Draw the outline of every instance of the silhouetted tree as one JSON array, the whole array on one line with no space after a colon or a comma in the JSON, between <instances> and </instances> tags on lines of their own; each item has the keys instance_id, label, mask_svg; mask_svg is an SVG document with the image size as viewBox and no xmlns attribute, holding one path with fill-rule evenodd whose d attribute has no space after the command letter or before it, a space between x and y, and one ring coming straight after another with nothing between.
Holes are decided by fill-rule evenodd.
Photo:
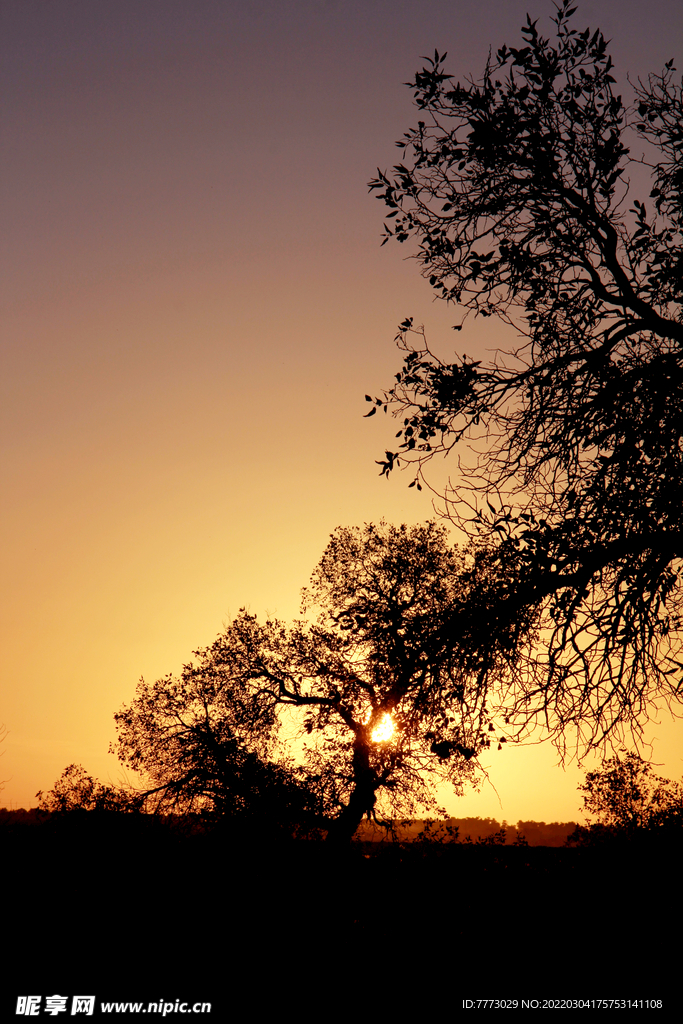
<instances>
[{"instance_id":1,"label":"silhouetted tree","mask_svg":"<svg viewBox=\"0 0 683 1024\"><path fill-rule=\"evenodd\" d=\"M199 663L186 665L179 679L169 675L149 686L141 680L134 703L115 715L118 739L113 751L130 768L144 776L149 787L143 792L148 811L200 815L211 822L230 822L257 833L297 832L315 827L318 808L317 797L303 785L302 778L277 741L279 722L272 697L258 683L258 669L276 635L271 636L270 623L261 628L254 617L242 612L210 648L195 652Z\"/></svg>"},{"instance_id":2,"label":"silhouetted tree","mask_svg":"<svg viewBox=\"0 0 683 1024\"><path fill-rule=\"evenodd\" d=\"M334 533L305 593L305 608L317 610L317 620L287 626L273 619L262 623L243 610L210 647L196 652L197 663L186 666L179 679L169 676L150 686L141 681L135 701L116 716L119 737L115 752L128 767L147 776L162 806L230 814L255 804L256 791L284 801L295 817L307 808L325 816L329 839L350 840L364 814L375 815L378 808L396 814L412 814L419 807L436 807L431 782L447 781L459 789L465 780L474 780L476 755L491 742L485 701L488 685L516 670L502 651L485 665L455 658L452 643L444 652L438 646L443 614L469 587L473 570L463 553L448 547L445 530L431 523L413 528L369 525L362 529L339 529ZM302 746L298 765L286 740L299 736Z\"/></svg>"},{"instance_id":3,"label":"silhouetted tree","mask_svg":"<svg viewBox=\"0 0 683 1024\"><path fill-rule=\"evenodd\" d=\"M65 769L52 790L45 793L39 791L36 795L41 810L53 813L66 814L76 810L87 811L97 811L136 812L142 810L143 800L140 795L122 788L108 786L89 776L80 765L72 764Z\"/></svg>"},{"instance_id":4,"label":"silhouetted tree","mask_svg":"<svg viewBox=\"0 0 683 1024\"><path fill-rule=\"evenodd\" d=\"M600 768L586 774L586 782L579 788L584 794L583 800L584 810L596 819L586 827L579 825L567 842L583 845L612 839L631 838L646 831L670 835L673 830L683 834L683 785L654 774L651 765L634 752L623 752L603 761Z\"/></svg>"},{"instance_id":5,"label":"silhouetted tree","mask_svg":"<svg viewBox=\"0 0 683 1024\"><path fill-rule=\"evenodd\" d=\"M453 85L438 51L410 84L424 119L398 143L410 159L370 183L389 209L384 239L419 240L418 264L439 296L460 307L459 331L469 313L494 318L516 331L514 348L485 363L461 355L451 362L438 357L409 317L396 336L406 355L394 386L373 402L401 417L400 445L381 462L383 474L400 465L414 469L412 484L421 489L429 460L467 446L455 481L443 495L448 515L461 527L495 545L506 592L490 605L501 622L536 609L547 632L547 672L511 697L510 710L549 726L560 739L575 725L585 747L595 746L641 724L654 698L681 698L680 561L683 551L683 159L683 101L672 63L634 86L635 107L628 110L613 89L612 65L602 33L571 29L569 0L563 0L555 15L556 41L553 46L528 18L520 48L502 47L488 63L482 80ZM633 195L626 172L635 162L651 173L650 211ZM638 159L628 158L630 140L638 143ZM449 628L459 636L458 613Z\"/></svg>"}]
</instances>

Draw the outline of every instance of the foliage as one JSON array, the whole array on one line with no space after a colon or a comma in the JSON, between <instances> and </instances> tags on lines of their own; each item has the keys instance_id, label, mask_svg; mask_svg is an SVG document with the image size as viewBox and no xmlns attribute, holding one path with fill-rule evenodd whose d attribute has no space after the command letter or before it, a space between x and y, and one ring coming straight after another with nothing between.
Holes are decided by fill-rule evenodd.
<instances>
[{"instance_id":1,"label":"foliage","mask_svg":"<svg viewBox=\"0 0 683 1024\"><path fill-rule=\"evenodd\" d=\"M255 618L243 611L210 648L195 652L199 663L186 665L178 679L170 675L150 685L141 680L134 703L115 715L118 737L114 752L127 767L144 776L148 787L144 793L150 810L168 813L197 813L215 821L233 821L250 829L293 832L303 824L314 825L317 808L316 798L302 785L301 774L282 753L277 742L278 723L276 709L268 689L261 689L259 672L278 654L279 626L259 626Z\"/></svg>"},{"instance_id":2,"label":"foliage","mask_svg":"<svg viewBox=\"0 0 683 1024\"><path fill-rule=\"evenodd\" d=\"M600 768L586 774L586 782L579 788L584 794L583 800L584 810L596 819L586 827L578 826L575 832L568 838L568 842L583 845L616 838L632 837L646 831L666 834L683 829L683 785L653 774L651 765L635 753L622 751L621 755L616 755L603 761Z\"/></svg>"},{"instance_id":3,"label":"foliage","mask_svg":"<svg viewBox=\"0 0 683 1024\"><path fill-rule=\"evenodd\" d=\"M489 682L511 670L502 656L484 666L456 660L451 643L445 653L439 649L443 612L462 596L470 581L464 554L448 546L445 529L431 523L411 528L385 525L336 529L304 595L305 608L317 611L316 621L298 621L289 626L272 619L262 623L244 609L209 648L196 651L197 662L184 667L180 678L167 677L150 686L141 681L135 701L115 716L119 735L116 753L128 767L145 775L162 806L207 810L220 816L241 813L265 801L270 813L277 803L293 817L324 815L330 838L350 839L363 817L382 811L398 816L412 815L417 807L436 807L432 782L449 782L457 788L474 779L476 755L491 742L485 700ZM297 742L302 745L298 765L291 756Z\"/></svg>"},{"instance_id":4,"label":"foliage","mask_svg":"<svg viewBox=\"0 0 683 1024\"><path fill-rule=\"evenodd\" d=\"M52 790L46 793L39 791L36 795L41 810L52 813L65 814L76 810L97 811L135 812L141 810L143 802L140 795L118 788L105 785L89 776L80 765L72 764L65 769Z\"/></svg>"},{"instance_id":5,"label":"foliage","mask_svg":"<svg viewBox=\"0 0 683 1024\"><path fill-rule=\"evenodd\" d=\"M402 418L398 451L388 451L380 464L385 475L397 466L413 467L413 486L422 487L430 460L466 446L457 481L442 494L447 514L462 528L496 546L502 580L515 581L498 605L498 617L508 622L537 609L548 639L545 676L511 697L510 712L551 727L560 743L575 726L583 750L619 738L625 727L639 729L654 700L681 700L680 573L683 537L683 230L682 93L672 63L635 86L635 107L628 110L613 89L612 63L602 33L571 29L569 0L556 7L554 46L527 19L521 48L502 47L487 64L482 81L453 85L438 51L410 84L423 119L398 144L410 159L370 183L389 210L384 239L419 240L417 259L436 294L460 307L459 332L469 314L496 318L518 335L515 349L483 363L463 355L444 362L408 317L396 337L406 356L394 386L373 402ZM627 172L637 162L651 172L651 210L633 196ZM629 158L628 137L636 138L643 159ZM458 636L458 612L450 628Z\"/></svg>"},{"instance_id":6,"label":"foliage","mask_svg":"<svg viewBox=\"0 0 683 1024\"><path fill-rule=\"evenodd\" d=\"M413 842L424 844L429 844L460 843L460 828L450 820L444 821L438 821L429 820L424 823L423 828L415 835Z\"/></svg>"}]
</instances>

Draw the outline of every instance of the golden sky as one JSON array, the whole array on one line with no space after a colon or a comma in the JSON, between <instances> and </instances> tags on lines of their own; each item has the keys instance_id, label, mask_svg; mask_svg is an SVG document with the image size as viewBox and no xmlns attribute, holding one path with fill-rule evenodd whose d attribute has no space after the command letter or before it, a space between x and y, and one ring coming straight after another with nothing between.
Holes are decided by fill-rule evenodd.
<instances>
[{"instance_id":1,"label":"golden sky","mask_svg":"<svg viewBox=\"0 0 683 1024\"><path fill-rule=\"evenodd\" d=\"M118 763L107 753L116 709L131 699L140 675L150 681L178 669L242 607L288 619L299 614L299 595L335 527L379 520L414 523L433 515L428 496L407 489L407 478L380 479L374 462L393 441L392 423L381 416L366 422L364 396L389 384L400 363L392 341L398 322L412 315L436 343L452 345L454 311L439 303L399 246L379 247L383 208L367 193L367 181L398 158L393 142L417 120L405 82L421 67L420 55L446 49L453 75L480 74L490 45L517 44L527 8L548 34L552 5L544 0L133 0L1 0L3 240L2 282L3 632L0 719L8 729L0 769L6 806L29 806L74 761L104 781L119 781ZM577 817L579 769L555 769L556 755L548 744L489 755L491 786L447 804L453 814L551 821ZM683 8L678 0L597 0L579 5L577 26L601 27L610 44L621 86L674 58L682 68ZM665 712L648 734L660 774L682 776L682 731ZM489 320L456 336L468 355L483 354L504 340Z\"/></svg>"}]
</instances>

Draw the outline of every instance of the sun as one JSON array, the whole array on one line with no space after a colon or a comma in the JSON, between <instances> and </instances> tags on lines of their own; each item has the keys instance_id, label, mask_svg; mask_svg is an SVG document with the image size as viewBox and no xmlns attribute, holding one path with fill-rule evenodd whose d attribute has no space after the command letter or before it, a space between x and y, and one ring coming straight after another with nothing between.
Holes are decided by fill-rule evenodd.
<instances>
[{"instance_id":1,"label":"sun","mask_svg":"<svg viewBox=\"0 0 683 1024\"><path fill-rule=\"evenodd\" d=\"M378 743L384 742L390 739L394 733L395 727L393 720L389 714L386 712L371 734L371 738L373 742Z\"/></svg>"}]
</instances>

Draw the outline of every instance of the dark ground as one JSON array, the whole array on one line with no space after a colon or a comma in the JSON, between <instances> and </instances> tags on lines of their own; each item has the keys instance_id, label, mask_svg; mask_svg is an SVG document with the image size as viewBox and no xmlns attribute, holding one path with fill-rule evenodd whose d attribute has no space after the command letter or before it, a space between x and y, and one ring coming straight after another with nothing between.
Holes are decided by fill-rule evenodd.
<instances>
[{"instance_id":1,"label":"dark ground","mask_svg":"<svg viewBox=\"0 0 683 1024\"><path fill-rule=\"evenodd\" d=\"M425 1018L462 1012L462 999L655 999L668 997L680 968L680 847L561 849L493 846L356 844L340 852L317 842L247 844L235 836L181 835L148 818L80 816L69 820L0 829L5 943L2 1019L13 1018L18 994L95 994L99 1000L207 1000L213 1003L212 1019L280 1016L292 1012L300 1019L351 1017L371 1020L397 1009L401 1020L416 1011Z\"/></svg>"}]
</instances>

